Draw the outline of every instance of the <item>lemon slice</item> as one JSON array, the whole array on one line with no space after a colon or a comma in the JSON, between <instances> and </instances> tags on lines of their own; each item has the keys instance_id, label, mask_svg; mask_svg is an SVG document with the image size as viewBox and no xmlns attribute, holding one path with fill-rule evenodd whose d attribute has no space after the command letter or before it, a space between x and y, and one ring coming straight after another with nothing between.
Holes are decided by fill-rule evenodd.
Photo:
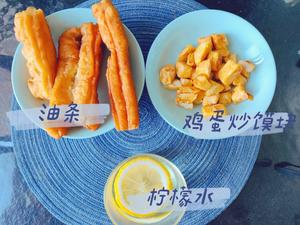
<instances>
[{"instance_id":1,"label":"lemon slice","mask_svg":"<svg viewBox=\"0 0 300 225\"><path fill-rule=\"evenodd\" d=\"M164 165L155 159L150 156L137 156L124 164L120 167L116 175L114 182L114 186L115 200L117 205L121 212L138 218L144 218L160 216L163 214L153 211L149 211L149 208L143 208L148 204L146 196L148 196L153 189L155 188L156 191L163 188L170 190L173 188L170 172L168 170ZM141 202L141 198L137 198L140 196L144 197Z\"/></svg>"}]
</instances>

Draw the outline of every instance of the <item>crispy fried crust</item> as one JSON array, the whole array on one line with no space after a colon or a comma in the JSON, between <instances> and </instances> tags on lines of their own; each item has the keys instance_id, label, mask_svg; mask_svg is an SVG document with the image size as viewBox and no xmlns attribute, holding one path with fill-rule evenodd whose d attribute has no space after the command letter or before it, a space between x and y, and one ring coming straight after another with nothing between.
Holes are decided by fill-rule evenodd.
<instances>
[{"instance_id":1,"label":"crispy fried crust","mask_svg":"<svg viewBox=\"0 0 300 225\"><path fill-rule=\"evenodd\" d=\"M101 37L97 26L92 23L84 23L81 27L81 35L82 35L80 51L79 58L77 74L76 73L73 89L73 102L79 104L94 104L99 103L97 90L99 78L100 63L102 58L101 42ZM95 130L99 128L99 123L94 125L87 125L86 127L91 130Z\"/></svg>"},{"instance_id":2,"label":"crispy fried crust","mask_svg":"<svg viewBox=\"0 0 300 225\"><path fill-rule=\"evenodd\" d=\"M63 33L60 37L59 42L58 65L57 74L50 98L50 105L65 105L69 104L73 102L72 88L74 83L75 76L77 72L79 57L80 46L81 38L81 33L80 28L70 28ZM64 127L60 128L48 128L47 131L49 135L57 139L58 139L67 134L69 128Z\"/></svg>"},{"instance_id":3,"label":"crispy fried crust","mask_svg":"<svg viewBox=\"0 0 300 225\"><path fill-rule=\"evenodd\" d=\"M15 33L17 40L21 42L23 46L22 52L27 62L27 67L29 71L30 77L28 81L28 86L30 91L34 97L42 99L50 100L50 93L55 79L57 63L56 58L56 52L54 44L51 35L50 30L44 15L43 11L40 9L36 9L32 7L28 7L27 9L23 11L16 14L14 20L15 28Z\"/></svg>"},{"instance_id":4,"label":"crispy fried crust","mask_svg":"<svg viewBox=\"0 0 300 225\"><path fill-rule=\"evenodd\" d=\"M126 34L118 13L114 6L112 4L110 0L102 0L101 2L93 5L92 7L93 13L97 20L101 37L111 53L110 59L108 65L107 77L110 93L110 100L113 115L117 130L129 130L138 128L139 124L138 104L131 72L128 47L128 42ZM126 109L126 113L124 113L124 108Z\"/></svg>"},{"instance_id":5,"label":"crispy fried crust","mask_svg":"<svg viewBox=\"0 0 300 225\"><path fill-rule=\"evenodd\" d=\"M93 25L93 29L95 34L96 34L95 42L93 48L94 46L94 55L95 59L94 62L94 74L93 78L91 82L91 92L90 101L88 101L92 104L99 103L98 95L98 91L97 90L100 76L100 72L101 64L103 56L102 45L102 41L97 25ZM96 124L94 125L87 125L87 128L91 130L97 130L100 126L100 124Z\"/></svg>"},{"instance_id":6,"label":"crispy fried crust","mask_svg":"<svg viewBox=\"0 0 300 225\"><path fill-rule=\"evenodd\" d=\"M112 97L110 98L112 107L112 112L116 127L117 130L124 130L128 129L127 115L126 108L126 103L122 92L122 88L120 78L118 72L117 58L116 55L115 51L113 51L110 56L108 61L107 68L107 77L110 95Z\"/></svg>"}]
</instances>

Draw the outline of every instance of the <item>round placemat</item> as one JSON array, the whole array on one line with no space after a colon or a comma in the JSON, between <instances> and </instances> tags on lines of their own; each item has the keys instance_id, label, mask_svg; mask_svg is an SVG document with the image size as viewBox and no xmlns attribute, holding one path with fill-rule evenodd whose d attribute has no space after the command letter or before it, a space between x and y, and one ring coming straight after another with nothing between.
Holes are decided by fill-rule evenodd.
<instances>
[{"instance_id":1,"label":"round placemat","mask_svg":"<svg viewBox=\"0 0 300 225\"><path fill-rule=\"evenodd\" d=\"M12 130L13 143L18 165L29 187L43 205L56 217L66 224L111 224L106 214L103 203L103 189L109 174L117 164L126 158L135 154L144 152L158 154L172 161L184 174L189 188L204 187L227 187L231 189L231 199L227 202L226 207L237 197L249 176L255 162L261 141L261 137L235 137L227 139L211 141L205 140L198 140L184 135L169 126L158 114L151 103L146 88L139 103L140 108L141 124L140 129L129 132L118 132L114 130L101 136L90 139L77 140L63 139L56 141L50 138L42 129L22 131ZM154 39L164 26L177 17L187 12L205 8L197 2L185 0L174 1L170 0L159 1L155 0L119 0L114 2L119 11L123 21L129 29L133 32L140 44L145 57ZM217 216L223 209L187 212L180 224L206 224ZM89 7L94 1L89 1L80 5L80 7ZM13 100L12 109L19 109L17 102Z\"/></svg>"}]
</instances>

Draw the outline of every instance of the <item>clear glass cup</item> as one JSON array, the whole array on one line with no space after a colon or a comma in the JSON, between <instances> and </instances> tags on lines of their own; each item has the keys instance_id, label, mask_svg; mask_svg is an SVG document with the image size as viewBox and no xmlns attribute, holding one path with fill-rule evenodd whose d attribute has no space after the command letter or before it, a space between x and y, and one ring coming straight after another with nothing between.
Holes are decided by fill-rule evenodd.
<instances>
[{"instance_id":1,"label":"clear glass cup","mask_svg":"<svg viewBox=\"0 0 300 225\"><path fill-rule=\"evenodd\" d=\"M152 216L142 218L128 214L127 212L121 209L118 205L115 194L114 187L116 181L116 177L119 171L124 165L132 160L134 160L145 157L148 157L164 166L168 172L170 176L170 180L172 184L172 188L178 190L182 187L187 187L185 180L183 176L179 170L173 163L166 159L160 156L152 154L138 154L127 159L123 161L113 170L108 179L105 186L104 191L104 203L106 211L109 217L113 224L122 225L136 225L140 224L157 225L169 225L178 224L185 212L184 210L176 210L160 211Z\"/></svg>"}]
</instances>

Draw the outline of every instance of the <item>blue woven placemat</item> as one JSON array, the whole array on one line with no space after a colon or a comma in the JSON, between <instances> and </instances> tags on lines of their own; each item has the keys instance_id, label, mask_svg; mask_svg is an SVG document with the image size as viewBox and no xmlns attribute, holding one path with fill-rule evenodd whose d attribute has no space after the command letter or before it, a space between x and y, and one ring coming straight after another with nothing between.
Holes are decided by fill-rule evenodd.
<instances>
[{"instance_id":1,"label":"blue woven placemat","mask_svg":"<svg viewBox=\"0 0 300 225\"><path fill-rule=\"evenodd\" d=\"M185 177L189 187L229 187L231 191L231 198L228 202L227 206L236 198L247 180L255 162L261 141L260 137L236 137L217 141L197 140L182 134L170 127L158 114L151 103L146 88L140 101L141 128L135 131L118 133L114 130L101 136L90 139L80 140L63 139L56 141L47 136L44 130L12 131L15 152L19 168L32 191L43 205L55 216L66 224L111 224L105 212L102 195L105 183L111 171L119 162L133 154L147 152L161 155L174 162L182 172ZM152 43L157 34L172 20L185 13L204 8L200 3L189 0L179 0L175 1L169 0L160 1L154 0L118 0L114 2L119 11L123 21L134 34L142 48L145 58ZM206 224L218 215L223 209L195 212L187 212L180 224ZM79 6L88 8L94 1L88 1ZM13 100L12 109L19 109L18 104Z\"/></svg>"}]
</instances>

